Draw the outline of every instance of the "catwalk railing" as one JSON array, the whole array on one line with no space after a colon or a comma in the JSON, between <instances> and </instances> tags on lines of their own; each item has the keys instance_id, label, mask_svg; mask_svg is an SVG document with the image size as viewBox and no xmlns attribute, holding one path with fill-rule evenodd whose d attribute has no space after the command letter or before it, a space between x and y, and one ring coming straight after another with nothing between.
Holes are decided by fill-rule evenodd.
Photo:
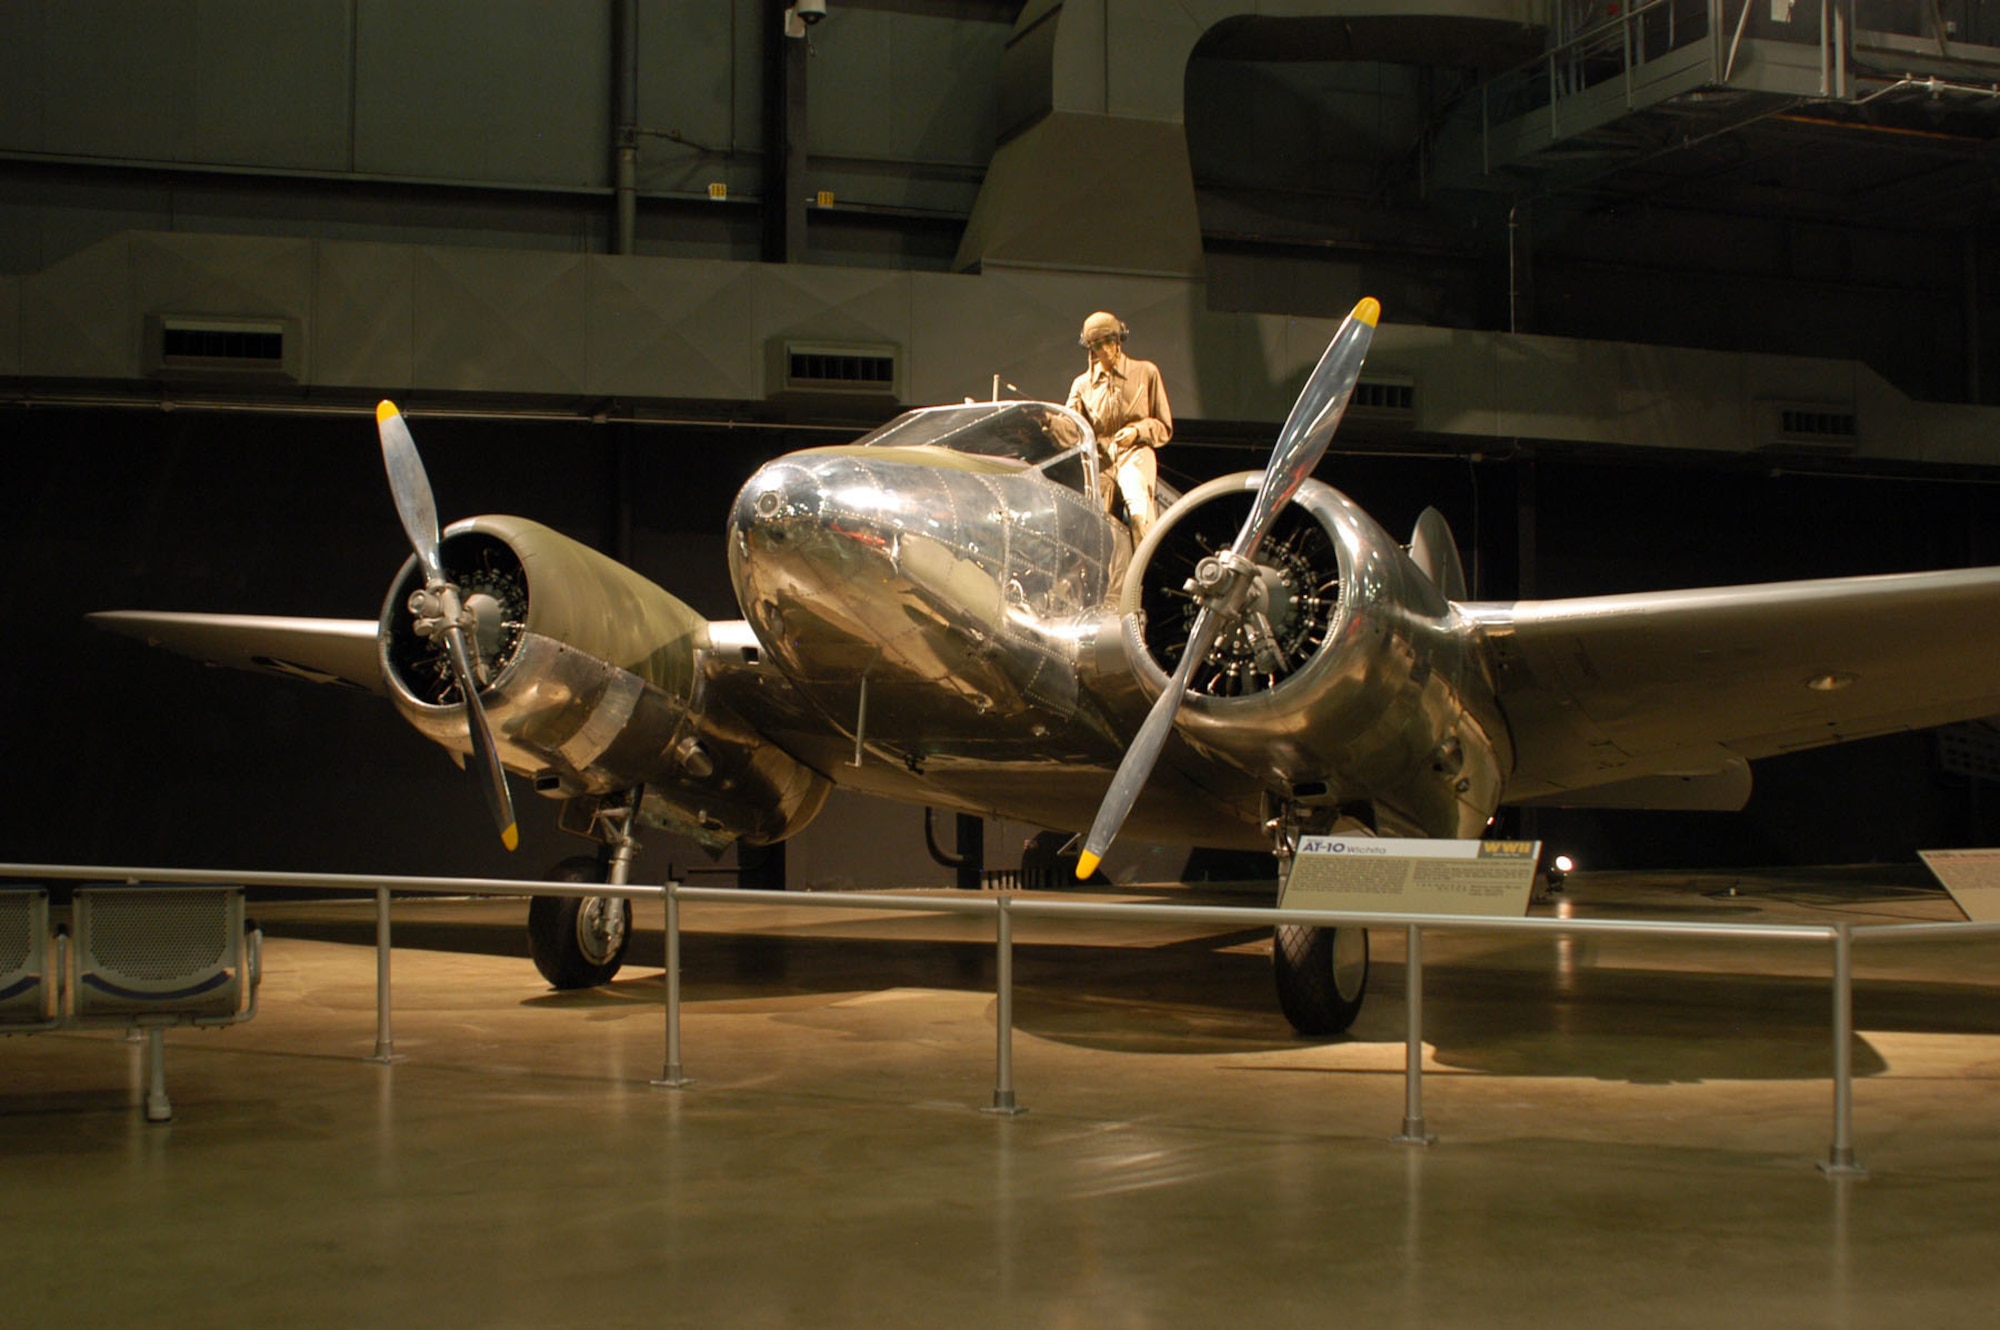
<instances>
[{"instance_id":1,"label":"catwalk railing","mask_svg":"<svg viewBox=\"0 0 2000 1330\"><path fill-rule=\"evenodd\" d=\"M2000 923L1782 924L1489 917L1288 910L1271 908L1017 899L1010 895L912 895L844 892L772 893L679 885L609 885L491 879L285 873L0 863L0 878L158 885L222 885L372 894L376 903L377 1033L373 1060L388 1061L393 1055L390 970L392 895L613 897L663 901L665 913L663 987L665 1054L662 1075L650 1084L678 1090L691 1084L682 1064L680 903L992 916L996 954L995 1084L991 1103L980 1111L1002 1115L1021 1113L1013 1082L1013 919L1114 920L1269 927L1279 924L1406 930L1405 1112L1396 1143L1431 1144L1423 1106L1424 936L1430 932L1611 936L1826 944L1831 948L1830 1027L1832 1040L1833 1140L1819 1167L1830 1176L1863 1176L1853 1145L1853 949L1855 942L1874 940L1909 942L2000 936Z\"/></svg>"}]
</instances>

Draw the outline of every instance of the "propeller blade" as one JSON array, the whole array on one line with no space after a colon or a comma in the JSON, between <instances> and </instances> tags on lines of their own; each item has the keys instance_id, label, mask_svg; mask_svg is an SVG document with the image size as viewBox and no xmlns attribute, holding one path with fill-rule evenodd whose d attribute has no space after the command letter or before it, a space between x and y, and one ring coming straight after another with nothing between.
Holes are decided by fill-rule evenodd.
<instances>
[{"instance_id":1,"label":"propeller blade","mask_svg":"<svg viewBox=\"0 0 2000 1330\"><path fill-rule=\"evenodd\" d=\"M1195 620L1178 667L1125 754L1101 804L1078 860L1077 877L1083 881L1096 870L1143 788L1174 725L1194 669L1205 659L1219 636L1241 614L1248 572L1274 521L1320 461L1348 405L1379 318L1380 304L1373 297L1360 300L1335 334L1287 418L1264 473L1252 510L1220 566L1224 573L1219 586L1211 588Z\"/></svg>"},{"instance_id":2,"label":"propeller blade","mask_svg":"<svg viewBox=\"0 0 2000 1330\"><path fill-rule=\"evenodd\" d=\"M1078 861L1077 878L1084 881L1094 873L1137 799L1173 726L1193 670L1206 656L1221 628L1221 616L1206 607L1199 610L1177 670L1153 705L1143 725L1128 748L1100 806Z\"/></svg>"},{"instance_id":3,"label":"propeller blade","mask_svg":"<svg viewBox=\"0 0 2000 1330\"><path fill-rule=\"evenodd\" d=\"M439 552L439 529L433 493L408 425L393 402L385 399L377 405L378 431L387 475L398 514L430 587L444 581Z\"/></svg>"},{"instance_id":4,"label":"propeller blade","mask_svg":"<svg viewBox=\"0 0 2000 1330\"><path fill-rule=\"evenodd\" d=\"M1372 297L1359 302L1335 334L1292 409L1276 443L1253 508L1231 550L1246 559L1253 559L1275 518L1317 466L1340 423L1358 379L1379 318L1380 303Z\"/></svg>"},{"instance_id":5,"label":"propeller blade","mask_svg":"<svg viewBox=\"0 0 2000 1330\"><path fill-rule=\"evenodd\" d=\"M458 619L461 609L457 590L446 582L441 562L440 537L434 496L411 432L395 404L385 399L377 407L378 430L387 476L400 519L422 569L427 591L438 593L442 609L442 633L452 674L465 702L474 760L478 767L485 799L506 849L511 852L519 846L518 826L511 795L484 709L465 631Z\"/></svg>"},{"instance_id":6,"label":"propeller blade","mask_svg":"<svg viewBox=\"0 0 2000 1330\"><path fill-rule=\"evenodd\" d=\"M466 703L474 759L483 777L482 786L485 798L505 848L512 853L519 844L518 825L504 769L498 758L489 723L480 700L463 629L455 625L445 631L452 668Z\"/></svg>"}]
</instances>

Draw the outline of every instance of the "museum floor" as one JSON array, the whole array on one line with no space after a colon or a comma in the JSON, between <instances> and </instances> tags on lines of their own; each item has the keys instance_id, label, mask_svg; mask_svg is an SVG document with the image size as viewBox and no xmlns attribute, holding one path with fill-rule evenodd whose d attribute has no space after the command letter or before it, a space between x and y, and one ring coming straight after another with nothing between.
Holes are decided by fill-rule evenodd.
<instances>
[{"instance_id":1,"label":"museum floor","mask_svg":"<svg viewBox=\"0 0 2000 1330\"><path fill-rule=\"evenodd\" d=\"M105 1033L0 1040L0 1190L10 1214L0 1256L0 1322L10 1327L98 1325L763 1326L1991 1326L2000 1312L1999 947L1957 943L1858 950L1855 1144L1867 1178L1832 1181L1816 1169L1832 1137L1826 952L1789 945L1435 937L1426 946L1428 1148L1391 1143L1403 1117L1401 936L1377 934L1370 1002L1350 1039L1316 1044L1290 1037L1271 999L1266 941L1254 933L1118 924L1017 924L1015 1082L1024 1116L993 1117L993 955L983 922L936 915L864 916L783 907L686 907L685 1090L654 1089L664 1051L657 928L642 933L624 977L604 991L549 993L526 962L521 903L397 903L393 1065L369 1062L376 1028L370 904L259 905L269 935L261 1013L247 1026L168 1036L172 1123L142 1121L139 1047ZM1918 873L1900 869L1744 876L1577 875L1562 899L1579 916L1874 921L1957 917Z\"/></svg>"}]
</instances>

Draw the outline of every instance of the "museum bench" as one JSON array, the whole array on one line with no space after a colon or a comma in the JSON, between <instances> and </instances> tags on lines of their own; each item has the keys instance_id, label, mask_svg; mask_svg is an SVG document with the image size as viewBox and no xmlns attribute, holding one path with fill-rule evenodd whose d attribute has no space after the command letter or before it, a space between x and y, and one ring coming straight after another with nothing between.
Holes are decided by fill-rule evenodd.
<instances>
[{"instance_id":1,"label":"museum bench","mask_svg":"<svg viewBox=\"0 0 2000 1330\"><path fill-rule=\"evenodd\" d=\"M217 1027L252 1019L261 977L261 931L245 917L243 890L226 887L98 886L75 890L67 929L54 924L48 892L42 888L0 890L0 1034L32 1034L61 1029L123 1027L147 1041L147 1121L168 1121L173 1113L165 1085L163 1031L174 1026Z\"/></svg>"}]
</instances>

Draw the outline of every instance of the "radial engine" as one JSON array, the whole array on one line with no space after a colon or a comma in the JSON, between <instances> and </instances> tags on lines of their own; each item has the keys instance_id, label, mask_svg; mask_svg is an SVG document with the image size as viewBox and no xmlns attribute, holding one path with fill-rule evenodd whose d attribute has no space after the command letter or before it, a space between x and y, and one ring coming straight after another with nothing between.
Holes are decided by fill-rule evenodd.
<instances>
[{"instance_id":1,"label":"radial engine","mask_svg":"<svg viewBox=\"0 0 2000 1330\"><path fill-rule=\"evenodd\" d=\"M1275 803L1320 813L1306 823L1329 825L1346 810L1364 807L1377 831L1438 836L1478 836L1497 805L1506 762L1506 732L1471 641L1472 626L1456 616L1443 592L1392 537L1340 492L1308 479L1279 517L1257 556L1257 579L1241 617L1193 672L1176 727L1184 742L1261 780ZM1147 694L1158 696L1179 664L1198 605L1191 589L1229 546L1255 497L1260 476L1252 473L1221 477L1192 491L1162 518L1136 552L1120 600L1123 656Z\"/></svg>"},{"instance_id":2,"label":"radial engine","mask_svg":"<svg viewBox=\"0 0 2000 1330\"><path fill-rule=\"evenodd\" d=\"M644 785L643 819L718 846L738 839L761 845L795 834L818 812L830 788L825 779L771 745L709 693L709 668L743 663L747 634L729 635L667 592L618 563L544 526L516 517L489 515L454 523L443 534L440 560L476 624L471 636L474 671L502 762L511 770L530 776L538 793L555 798L607 797ZM383 665L397 708L420 732L459 754L471 752L464 701L437 634L425 631L428 610L423 574L413 556L393 583L380 616Z\"/></svg>"}]
</instances>

